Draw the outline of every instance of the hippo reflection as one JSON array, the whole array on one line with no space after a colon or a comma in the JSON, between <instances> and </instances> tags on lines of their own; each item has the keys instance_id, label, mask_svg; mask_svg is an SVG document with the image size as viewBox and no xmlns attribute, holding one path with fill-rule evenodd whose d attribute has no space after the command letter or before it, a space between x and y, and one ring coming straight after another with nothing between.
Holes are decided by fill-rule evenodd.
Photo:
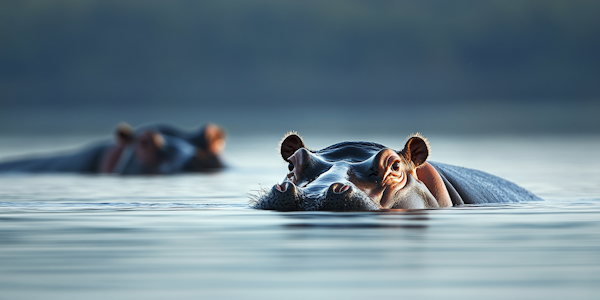
<instances>
[{"instance_id":1,"label":"hippo reflection","mask_svg":"<svg viewBox=\"0 0 600 300\"><path fill-rule=\"evenodd\" d=\"M419 135L410 137L401 151L395 151L377 143L365 142L343 142L315 151L306 148L302 139L295 132L286 136L281 143L280 152L283 159L288 163L289 172L282 183L274 185L272 189L263 193L253 204L254 208L286 211L305 210L350 211L362 211L386 209L424 209L455 206L465 204L495 203L542 200L535 195L511 182L480 171L434 162L426 162L430 152L427 140Z\"/></svg>"},{"instance_id":2,"label":"hippo reflection","mask_svg":"<svg viewBox=\"0 0 600 300\"><path fill-rule=\"evenodd\" d=\"M186 132L172 126L163 124L144 126L134 131L129 125L121 124L116 128L114 141L101 142L73 153L46 157L24 159L0 163L0 172L47 172L104 173L113 173L126 175L145 174L168 174L184 172L199 172L220 169L224 167L220 155L225 145L225 133L218 125L208 124L196 131Z\"/></svg>"}]
</instances>

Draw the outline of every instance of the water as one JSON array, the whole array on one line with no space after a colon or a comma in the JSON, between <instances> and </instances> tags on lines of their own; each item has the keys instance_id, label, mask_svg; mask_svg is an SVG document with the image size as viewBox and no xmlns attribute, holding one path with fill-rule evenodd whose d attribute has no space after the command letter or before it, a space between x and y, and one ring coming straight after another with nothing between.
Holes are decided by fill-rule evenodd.
<instances>
[{"instance_id":1,"label":"water","mask_svg":"<svg viewBox=\"0 0 600 300\"><path fill-rule=\"evenodd\" d=\"M432 160L476 168L510 179L548 200L543 202L476 206L414 212L346 213L318 212L278 212L253 210L248 207L249 193L281 181L287 169L277 153L278 136L231 137L226 153L231 168L222 173L131 177L76 175L22 175L0 176L0 299L163 299L168 298L201 299L363 299L376 297L498 299L514 298L527 299L596 299L600 292L600 140L597 136L553 137L429 137L433 148ZM70 148L97 137L5 137L0 139L0 158ZM396 148L403 147L404 136L304 136L307 146L318 148L346 139L368 139Z\"/></svg>"}]
</instances>

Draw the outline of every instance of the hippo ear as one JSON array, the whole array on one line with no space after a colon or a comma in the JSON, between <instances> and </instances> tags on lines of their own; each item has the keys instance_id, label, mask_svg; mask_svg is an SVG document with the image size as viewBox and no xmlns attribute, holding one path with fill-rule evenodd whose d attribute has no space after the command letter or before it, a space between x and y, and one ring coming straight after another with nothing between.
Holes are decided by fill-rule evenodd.
<instances>
[{"instance_id":1,"label":"hippo ear","mask_svg":"<svg viewBox=\"0 0 600 300\"><path fill-rule=\"evenodd\" d=\"M280 145L280 153L282 157L285 161L291 156L299 149L305 147L303 142L300 136L299 136L294 132L290 132L285 136Z\"/></svg>"},{"instance_id":2,"label":"hippo ear","mask_svg":"<svg viewBox=\"0 0 600 300\"><path fill-rule=\"evenodd\" d=\"M132 127L128 124L123 122L118 125L117 126L114 133L116 142L121 145L126 145L131 143L134 139L134 133Z\"/></svg>"},{"instance_id":3,"label":"hippo ear","mask_svg":"<svg viewBox=\"0 0 600 300\"><path fill-rule=\"evenodd\" d=\"M159 149L163 148L165 145L166 144L165 139L160 133L154 132L152 134L152 142L153 142L155 147Z\"/></svg>"},{"instance_id":4,"label":"hippo ear","mask_svg":"<svg viewBox=\"0 0 600 300\"><path fill-rule=\"evenodd\" d=\"M427 141L423 136L417 135L409 138L405 145L404 149L399 153L402 155L409 161L412 161L416 168L417 167L424 163L427 159L429 155L429 146Z\"/></svg>"},{"instance_id":5,"label":"hippo ear","mask_svg":"<svg viewBox=\"0 0 600 300\"><path fill-rule=\"evenodd\" d=\"M225 146L225 133L223 129L217 125L210 123L205 126L204 131L204 136L206 141L207 149L210 153L217 154L221 153Z\"/></svg>"}]
</instances>

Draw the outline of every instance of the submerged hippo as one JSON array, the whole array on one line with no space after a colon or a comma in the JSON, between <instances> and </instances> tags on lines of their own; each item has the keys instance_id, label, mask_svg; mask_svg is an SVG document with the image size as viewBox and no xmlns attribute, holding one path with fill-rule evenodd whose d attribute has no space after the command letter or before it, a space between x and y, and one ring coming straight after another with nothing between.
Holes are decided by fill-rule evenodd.
<instances>
[{"instance_id":1,"label":"submerged hippo","mask_svg":"<svg viewBox=\"0 0 600 300\"><path fill-rule=\"evenodd\" d=\"M113 173L126 175L145 174L168 174L186 172L200 172L224 168L220 155L225 145L225 133L218 125L209 124L194 132L186 132L169 125L150 125L134 130L126 124L121 124L116 128L114 141L101 142L73 153L46 157L24 159L0 163L0 172L42 172Z\"/></svg>"},{"instance_id":2,"label":"submerged hippo","mask_svg":"<svg viewBox=\"0 0 600 300\"><path fill-rule=\"evenodd\" d=\"M315 151L306 148L303 141L297 134L291 133L284 138L280 147L281 156L288 164L289 172L283 182L255 199L254 208L286 211L305 210L348 211L358 211L388 209L424 209L455 206L466 204L495 203L542 200L537 196L511 182L480 171L439 163L426 161L430 152L428 142L419 135L410 137L401 151L395 151L377 143L365 142L343 142Z\"/></svg>"}]
</instances>

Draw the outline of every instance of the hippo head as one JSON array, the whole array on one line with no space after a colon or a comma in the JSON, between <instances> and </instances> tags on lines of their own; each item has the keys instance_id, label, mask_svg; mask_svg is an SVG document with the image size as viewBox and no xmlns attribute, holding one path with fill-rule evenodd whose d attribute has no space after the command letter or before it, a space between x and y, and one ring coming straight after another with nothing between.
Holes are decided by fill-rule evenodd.
<instances>
[{"instance_id":1,"label":"hippo head","mask_svg":"<svg viewBox=\"0 0 600 300\"><path fill-rule=\"evenodd\" d=\"M195 172L208 171L223 168L224 166L221 159L221 154L225 146L225 133L223 129L217 125L209 123L205 126L197 133L186 139L189 143L195 147L195 152L193 157L186 166L186 171Z\"/></svg>"},{"instance_id":2,"label":"hippo head","mask_svg":"<svg viewBox=\"0 0 600 300\"><path fill-rule=\"evenodd\" d=\"M437 201L425 185L417 179L416 168L425 162L429 154L429 146L425 139L418 135L410 137L401 151L395 151L379 144L366 142L347 142L339 143L317 151L307 149L299 136L293 133L286 136L281 143L280 151L283 159L288 162L289 173L281 184L277 184L257 198L253 208L287 211L304 210L346 211L359 211L389 209L422 209L438 207Z\"/></svg>"},{"instance_id":3,"label":"hippo head","mask_svg":"<svg viewBox=\"0 0 600 300\"><path fill-rule=\"evenodd\" d=\"M113 150L104 160L102 164L103 171L122 174L163 174L214 170L224 167L219 156L225 145L224 138L224 133L221 128L213 124L208 124L197 132L187 133L166 125L149 127L134 131L126 124L120 124L115 131L115 137L116 145Z\"/></svg>"}]
</instances>

